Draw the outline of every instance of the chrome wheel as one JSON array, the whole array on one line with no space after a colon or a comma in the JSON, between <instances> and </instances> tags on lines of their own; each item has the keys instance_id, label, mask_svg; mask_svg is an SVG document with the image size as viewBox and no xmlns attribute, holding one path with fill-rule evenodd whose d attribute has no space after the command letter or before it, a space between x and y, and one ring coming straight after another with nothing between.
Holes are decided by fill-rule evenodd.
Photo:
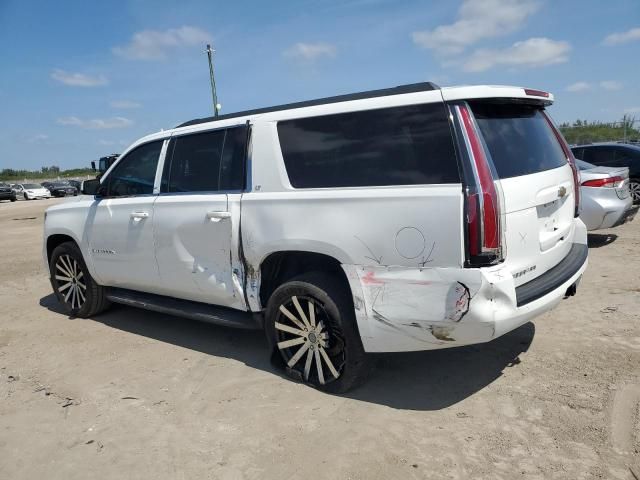
<instances>
[{"instance_id":1,"label":"chrome wheel","mask_svg":"<svg viewBox=\"0 0 640 480\"><path fill-rule=\"evenodd\" d=\"M72 310L80 309L84 304L86 300L86 285L83 272L79 263L69 255L65 254L59 256L55 265L56 269L55 275L56 283L56 288L66 303L70 306Z\"/></svg>"},{"instance_id":2,"label":"chrome wheel","mask_svg":"<svg viewBox=\"0 0 640 480\"><path fill-rule=\"evenodd\" d=\"M640 203L640 182L636 181L632 181L629 185L629 189L634 203Z\"/></svg>"},{"instance_id":3,"label":"chrome wheel","mask_svg":"<svg viewBox=\"0 0 640 480\"><path fill-rule=\"evenodd\" d=\"M291 296L288 301L280 305L275 323L277 346L282 355L284 360L288 367L299 372L304 380L322 385L332 382L339 378L345 364L344 345L341 329L331 318L322 304L310 297Z\"/></svg>"}]
</instances>

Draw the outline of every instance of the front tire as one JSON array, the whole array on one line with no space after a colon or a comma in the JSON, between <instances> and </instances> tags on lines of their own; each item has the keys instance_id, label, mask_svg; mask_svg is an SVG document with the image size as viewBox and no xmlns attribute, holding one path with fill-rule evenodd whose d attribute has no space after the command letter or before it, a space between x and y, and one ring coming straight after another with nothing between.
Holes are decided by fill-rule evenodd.
<instances>
[{"instance_id":1,"label":"front tire","mask_svg":"<svg viewBox=\"0 0 640 480\"><path fill-rule=\"evenodd\" d=\"M267 305L265 327L267 336L274 350L277 350L289 376L331 393L342 393L360 384L366 379L369 369L369 365L356 324L353 304L348 287L341 285L340 279L323 272L311 272L299 276L278 287L271 296Z\"/></svg>"},{"instance_id":2,"label":"front tire","mask_svg":"<svg viewBox=\"0 0 640 480\"><path fill-rule=\"evenodd\" d=\"M28 201L29 200L30 200L27 194L25 192L24 195L24 200Z\"/></svg>"},{"instance_id":3,"label":"front tire","mask_svg":"<svg viewBox=\"0 0 640 480\"><path fill-rule=\"evenodd\" d=\"M110 303L106 297L105 288L97 284L88 271L80 250L74 242L64 242L53 250L49 264L51 283L55 294L61 304L70 316L84 318L90 317L103 311L109 307Z\"/></svg>"}]
</instances>

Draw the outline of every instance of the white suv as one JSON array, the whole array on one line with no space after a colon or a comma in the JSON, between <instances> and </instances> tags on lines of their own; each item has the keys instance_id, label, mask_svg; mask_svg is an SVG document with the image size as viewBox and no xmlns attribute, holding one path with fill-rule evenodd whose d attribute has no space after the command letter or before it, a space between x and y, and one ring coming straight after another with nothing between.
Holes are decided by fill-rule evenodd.
<instances>
[{"instance_id":1,"label":"white suv","mask_svg":"<svg viewBox=\"0 0 640 480\"><path fill-rule=\"evenodd\" d=\"M133 144L99 180L85 181L83 197L47 209L43 252L55 294L72 316L91 317L116 302L232 326L263 329L289 375L330 392L345 391L363 379L368 369L366 352L426 350L488 342L552 308L564 297L572 295L587 264L586 228L578 217L577 175L569 148L544 111L554 98L545 92L514 87L485 86L442 88L424 83L196 120L143 138Z\"/></svg>"}]
</instances>

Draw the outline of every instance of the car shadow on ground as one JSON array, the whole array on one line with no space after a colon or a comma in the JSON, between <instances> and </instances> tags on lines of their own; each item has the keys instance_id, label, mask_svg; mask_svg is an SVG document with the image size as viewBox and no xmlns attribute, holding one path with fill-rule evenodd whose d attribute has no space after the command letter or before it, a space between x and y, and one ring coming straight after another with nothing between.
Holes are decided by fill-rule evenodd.
<instances>
[{"instance_id":1,"label":"car shadow on ground","mask_svg":"<svg viewBox=\"0 0 640 480\"><path fill-rule=\"evenodd\" d=\"M371 356L375 368L367 382L362 386L340 396L400 409L419 410L439 410L456 404L485 387L501 376L505 369L520 364L519 355L527 351L535 335L535 325L528 323L489 343L448 349L418 352L376 354ZM285 374L270 361L270 354L262 331L233 329L119 305L114 305L112 309L91 319L110 327L204 353L208 355L231 358L247 365L286 378ZM54 295L50 294L40 300L40 305L57 313L64 314Z\"/></svg>"},{"instance_id":2,"label":"car shadow on ground","mask_svg":"<svg viewBox=\"0 0 640 480\"><path fill-rule=\"evenodd\" d=\"M613 234L604 234L588 233L588 248L599 248L610 244L616 241L619 235Z\"/></svg>"}]
</instances>

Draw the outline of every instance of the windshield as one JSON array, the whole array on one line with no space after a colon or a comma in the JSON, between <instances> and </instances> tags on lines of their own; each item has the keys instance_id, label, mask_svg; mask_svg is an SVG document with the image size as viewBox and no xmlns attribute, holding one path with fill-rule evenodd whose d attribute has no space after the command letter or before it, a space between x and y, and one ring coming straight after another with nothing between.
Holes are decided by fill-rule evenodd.
<instances>
[{"instance_id":1,"label":"windshield","mask_svg":"<svg viewBox=\"0 0 640 480\"><path fill-rule=\"evenodd\" d=\"M579 170L588 170L596 167L597 166L582 160L576 159L575 162Z\"/></svg>"},{"instance_id":2,"label":"windshield","mask_svg":"<svg viewBox=\"0 0 640 480\"><path fill-rule=\"evenodd\" d=\"M39 189L44 188L37 184L23 184L23 187L26 189Z\"/></svg>"}]
</instances>

